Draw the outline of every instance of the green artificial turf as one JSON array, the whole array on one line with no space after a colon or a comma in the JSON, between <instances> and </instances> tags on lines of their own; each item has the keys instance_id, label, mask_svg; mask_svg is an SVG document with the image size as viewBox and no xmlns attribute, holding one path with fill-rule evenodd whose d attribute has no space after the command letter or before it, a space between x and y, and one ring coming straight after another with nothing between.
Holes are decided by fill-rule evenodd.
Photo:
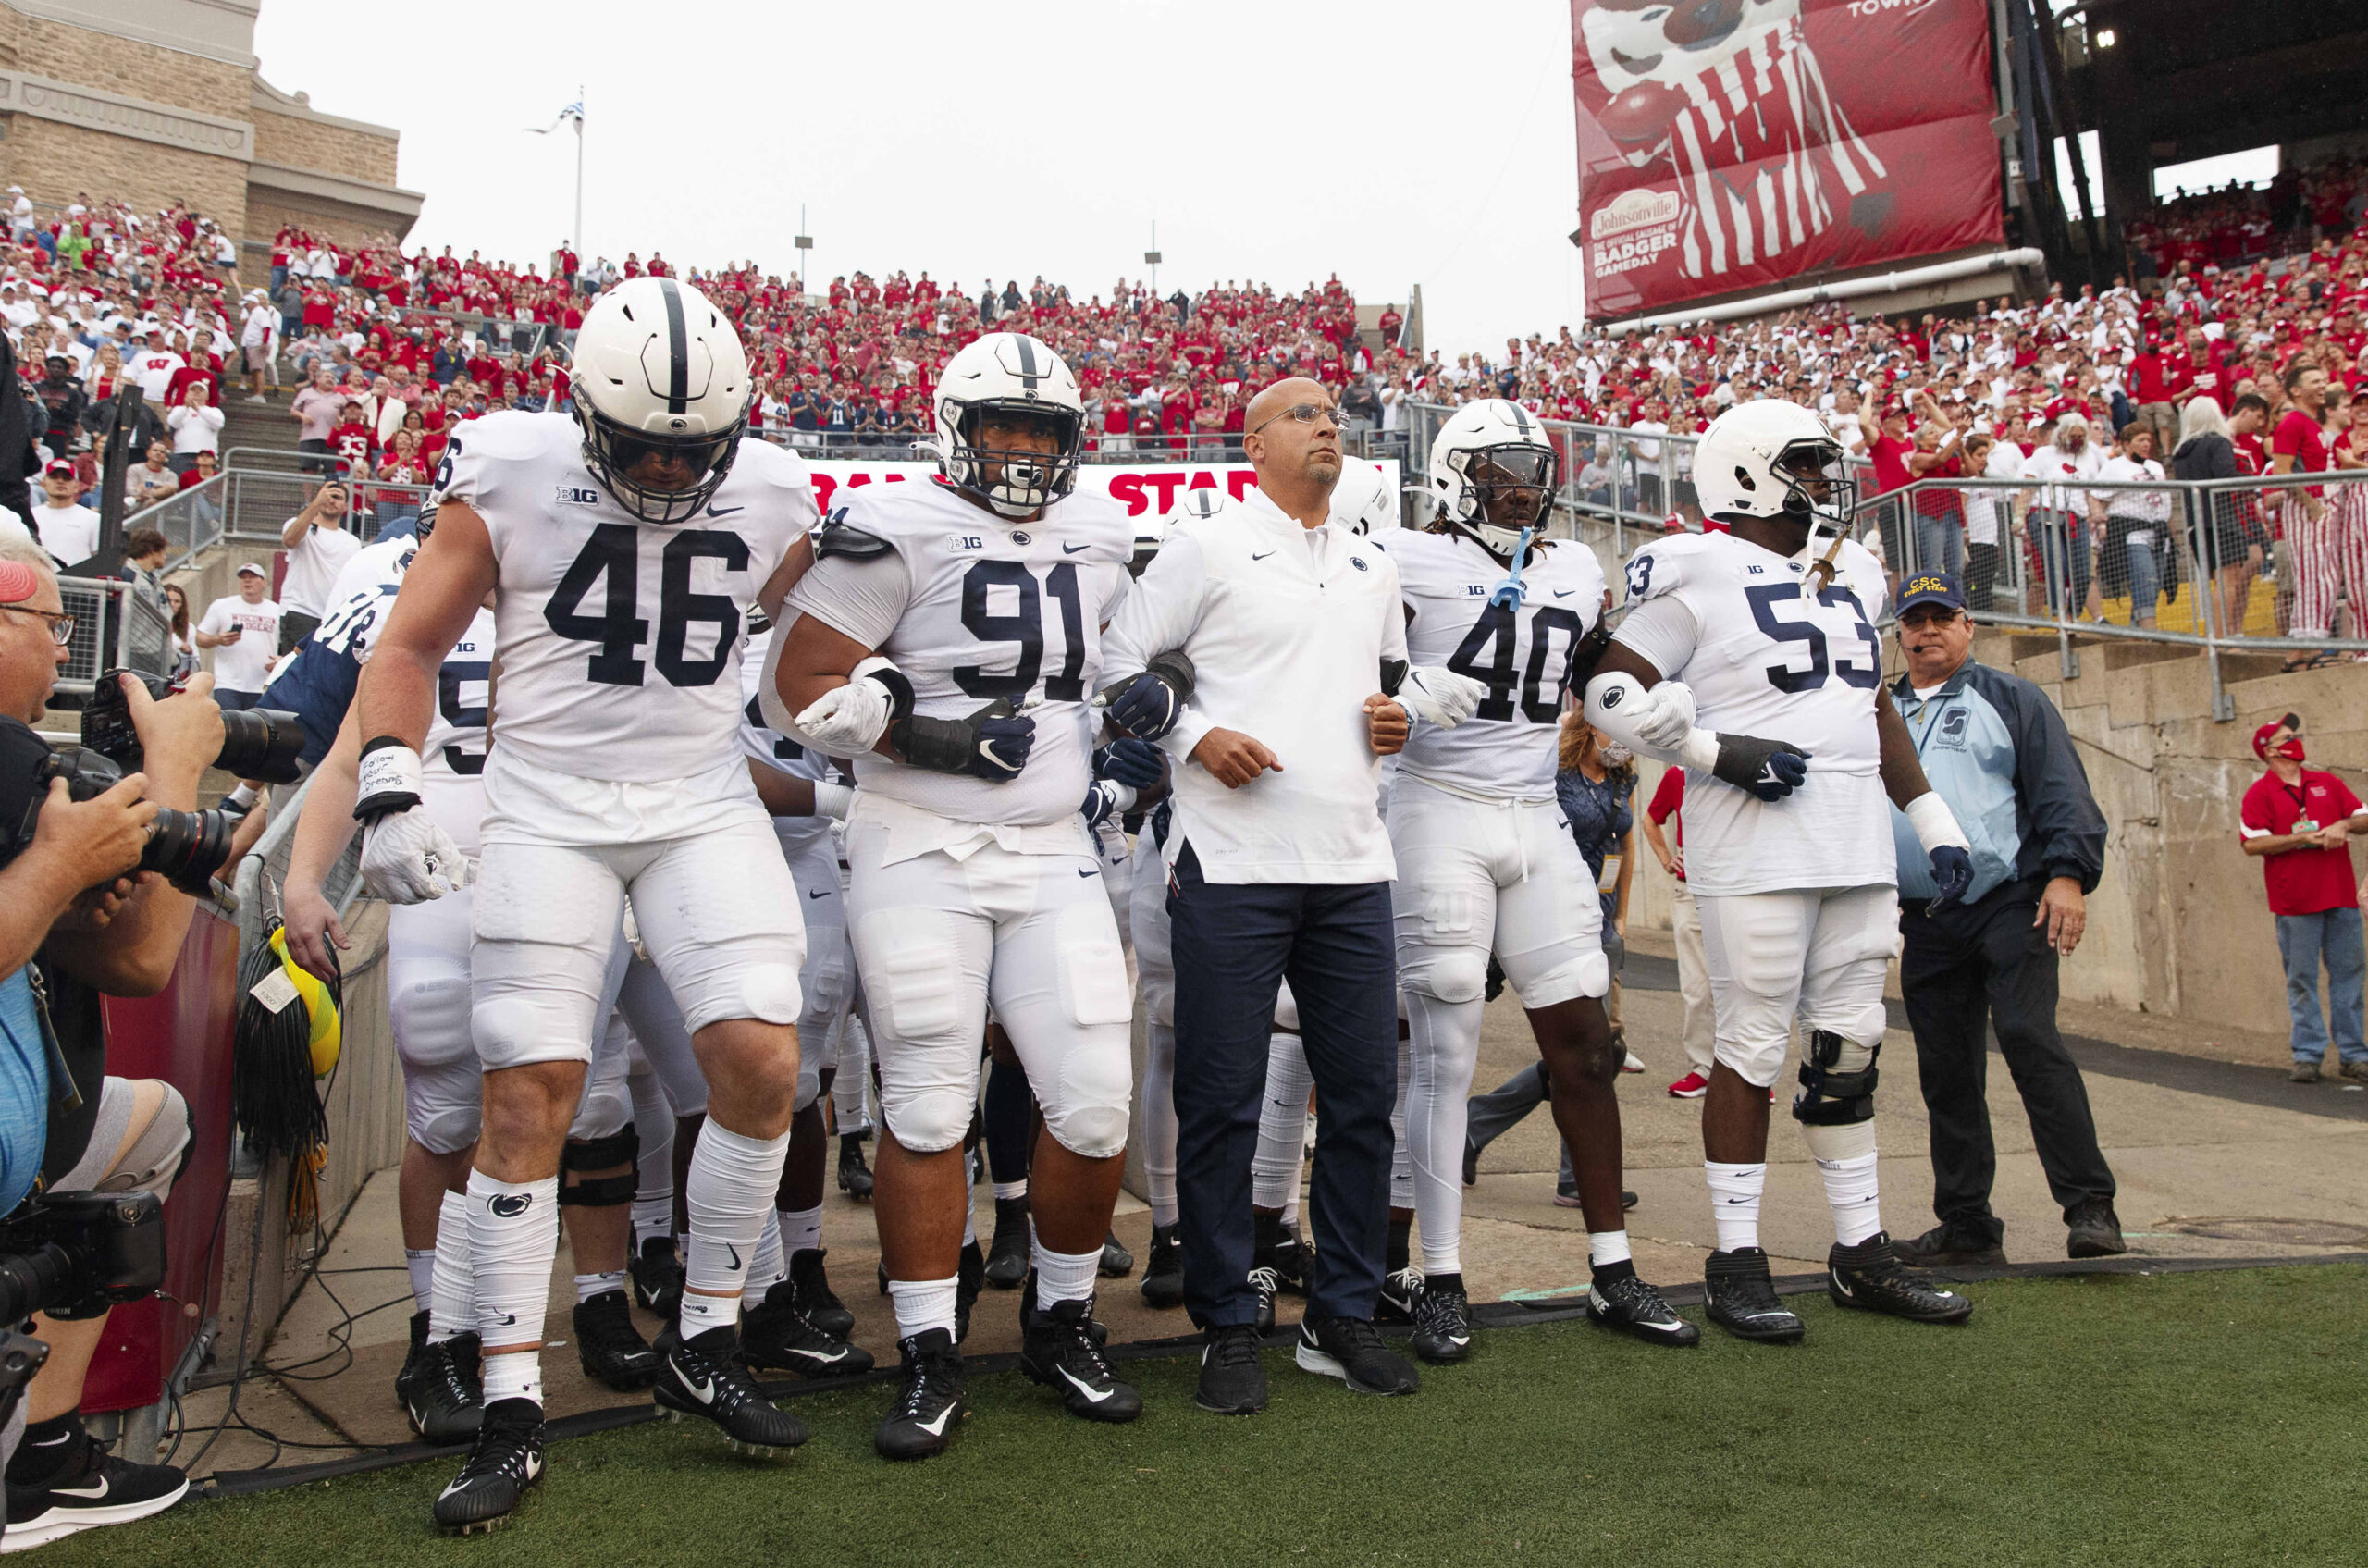
<instances>
[{"instance_id":1,"label":"green artificial turf","mask_svg":"<svg viewBox=\"0 0 2368 1568\"><path fill-rule=\"evenodd\" d=\"M873 1458L869 1435L888 1397L879 1386L794 1401L816 1437L792 1457L764 1464L733 1459L704 1426L653 1424L555 1445L544 1483L500 1532L459 1542L433 1535L427 1509L452 1467L419 1465L217 1503L194 1500L154 1522L91 1532L42 1550L43 1564L808 1564L1380 1562L1898 1565L2362 1563L2368 1556L2351 1488L2368 1436L2358 1337L2362 1269L2331 1266L2237 1272L2027 1279L1972 1286L1980 1310L1964 1329L1926 1328L1836 1310L1821 1297L1793 1298L1810 1328L1800 1348L1747 1347L1713 1331L1692 1352L1651 1348L1574 1322L1483 1333L1466 1366L1425 1370L1422 1393L1404 1401L1360 1398L1268 1352L1273 1401L1262 1417L1220 1419L1192 1408L1193 1359L1126 1363L1149 1408L1131 1426L1091 1426L1015 1372L972 1379L973 1413L947 1457L901 1467Z\"/></svg>"}]
</instances>

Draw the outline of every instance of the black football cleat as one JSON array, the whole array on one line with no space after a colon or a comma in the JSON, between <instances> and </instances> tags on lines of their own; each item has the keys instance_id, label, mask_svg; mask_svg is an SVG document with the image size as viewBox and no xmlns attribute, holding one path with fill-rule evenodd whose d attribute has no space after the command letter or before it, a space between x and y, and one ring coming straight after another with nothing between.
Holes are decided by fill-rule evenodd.
<instances>
[{"instance_id":1,"label":"black football cleat","mask_svg":"<svg viewBox=\"0 0 2368 1568\"><path fill-rule=\"evenodd\" d=\"M866 1162L862 1148L862 1134L852 1134L842 1137L837 1166L836 1179L838 1189L857 1201L868 1201L873 1193L874 1177Z\"/></svg>"},{"instance_id":2,"label":"black football cleat","mask_svg":"<svg viewBox=\"0 0 2368 1568\"><path fill-rule=\"evenodd\" d=\"M1025 1197L994 1200L995 1225L983 1266L984 1282L999 1290L1016 1290L1030 1272L1031 1233L1029 1200Z\"/></svg>"},{"instance_id":3,"label":"black football cleat","mask_svg":"<svg viewBox=\"0 0 2368 1568\"><path fill-rule=\"evenodd\" d=\"M953 1426L967 1414L964 1362L954 1340L944 1329L931 1329L899 1341L903 1378L895 1405L875 1431L875 1451L889 1460L909 1460L934 1456L949 1446Z\"/></svg>"},{"instance_id":4,"label":"black football cleat","mask_svg":"<svg viewBox=\"0 0 2368 1568\"><path fill-rule=\"evenodd\" d=\"M573 1325L580 1360L586 1376L619 1392L649 1388L657 1379L660 1359L632 1323L630 1303L623 1289L599 1293L574 1307Z\"/></svg>"},{"instance_id":5,"label":"black football cleat","mask_svg":"<svg viewBox=\"0 0 2368 1568\"><path fill-rule=\"evenodd\" d=\"M1701 1333L1697 1327L1677 1316L1654 1287L1632 1273L1604 1284L1590 1284L1586 1305L1590 1320L1601 1327L1622 1330L1652 1344L1678 1347L1698 1344Z\"/></svg>"},{"instance_id":6,"label":"black football cleat","mask_svg":"<svg viewBox=\"0 0 2368 1568\"><path fill-rule=\"evenodd\" d=\"M824 1264L827 1249L801 1249L791 1254L788 1264L788 1278L798 1311L821 1332L838 1340L850 1340L856 1318L831 1289Z\"/></svg>"},{"instance_id":7,"label":"black football cleat","mask_svg":"<svg viewBox=\"0 0 2368 1568\"><path fill-rule=\"evenodd\" d=\"M1106 1235L1098 1271L1100 1276L1106 1278L1123 1278L1132 1272L1136 1259L1116 1235L1114 1230Z\"/></svg>"},{"instance_id":8,"label":"black football cleat","mask_svg":"<svg viewBox=\"0 0 2368 1568\"><path fill-rule=\"evenodd\" d=\"M537 1403L524 1399L505 1399L487 1405L471 1455L455 1479L437 1497L433 1511L434 1523L444 1532L464 1535L491 1530L512 1513L527 1488L538 1482L543 1471L543 1411Z\"/></svg>"},{"instance_id":9,"label":"black football cleat","mask_svg":"<svg viewBox=\"0 0 2368 1568\"><path fill-rule=\"evenodd\" d=\"M1036 1304L1036 1281L1032 1273L1027 1281L1020 1315L1023 1333L1020 1367L1033 1381L1058 1389L1069 1413L1089 1420L1114 1424L1132 1421L1143 1408L1137 1389L1116 1377L1092 1331L1092 1300L1063 1301L1042 1310Z\"/></svg>"},{"instance_id":10,"label":"black football cleat","mask_svg":"<svg viewBox=\"0 0 2368 1568\"><path fill-rule=\"evenodd\" d=\"M654 1237L643 1241L628 1266L635 1300L643 1309L669 1321L678 1315L685 1274L672 1237Z\"/></svg>"},{"instance_id":11,"label":"black football cleat","mask_svg":"<svg viewBox=\"0 0 2368 1568\"><path fill-rule=\"evenodd\" d=\"M1147 1304L1156 1309L1170 1309L1181 1304L1183 1297L1182 1253L1177 1226L1155 1227L1139 1289Z\"/></svg>"},{"instance_id":12,"label":"black football cleat","mask_svg":"<svg viewBox=\"0 0 2368 1568\"><path fill-rule=\"evenodd\" d=\"M1754 1342L1797 1343L1805 1335L1805 1325L1797 1315L1782 1307L1774 1290L1767 1253L1758 1247L1712 1252L1706 1260L1706 1303L1709 1317L1736 1337Z\"/></svg>"},{"instance_id":13,"label":"black football cleat","mask_svg":"<svg viewBox=\"0 0 2368 1568\"><path fill-rule=\"evenodd\" d=\"M1472 1327L1468 1297L1460 1273L1427 1278L1415 1304L1411 1349L1424 1362L1440 1365L1466 1360L1471 1353Z\"/></svg>"},{"instance_id":14,"label":"black football cleat","mask_svg":"<svg viewBox=\"0 0 2368 1568\"><path fill-rule=\"evenodd\" d=\"M870 1352L821 1329L801 1308L794 1280L776 1281L760 1303L745 1312L740 1332L741 1357L751 1367L779 1367L808 1378L853 1376L870 1371L875 1362Z\"/></svg>"},{"instance_id":15,"label":"black football cleat","mask_svg":"<svg viewBox=\"0 0 2368 1568\"><path fill-rule=\"evenodd\" d=\"M411 1324L412 1346L394 1386L414 1430L425 1441L442 1444L467 1441L475 1437L482 1419L481 1395L463 1376L453 1350L455 1340L427 1343L428 1313L415 1313Z\"/></svg>"},{"instance_id":16,"label":"black football cleat","mask_svg":"<svg viewBox=\"0 0 2368 1568\"><path fill-rule=\"evenodd\" d=\"M1281 1292L1305 1298L1312 1293L1314 1283L1314 1251L1292 1226L1286 1228L1276 1244L1271 1261Z\"/></svg>"},{"instance_id":17,"label":"black football cleat","mask_svg":"<svg viewBox=\"0 0 2368 1568\"><path fill-rule=\"evenodd\" d=\"M1917 1322L1956 1325L1968 1319L1974 1308L1971 1300L1929 1285L1905 1270L1886 1233L1880 1232L1854 1247L1836 1243L1830 1252L1826 1283L1831 1297L1839 1307L1881 1313Z\"/></svg>"},{"instance_id":18,"label":"black football cleat","mask_svg":"<svg viewBox=\"0 0 2368 1568\"><path fill-rule=\"evenodd\" d=\"M655 1401L670 1420L696 1417L710 1420L723 1432L727 1448L760 1459L804 1443L810 1436L802 1420L775 1407L758 1388L742 1356L734 1327L711 1327L685 1341L672 1326L662 1332L655 1347L663 1361L654 1389Z\"/></svg>"}]
</instances>

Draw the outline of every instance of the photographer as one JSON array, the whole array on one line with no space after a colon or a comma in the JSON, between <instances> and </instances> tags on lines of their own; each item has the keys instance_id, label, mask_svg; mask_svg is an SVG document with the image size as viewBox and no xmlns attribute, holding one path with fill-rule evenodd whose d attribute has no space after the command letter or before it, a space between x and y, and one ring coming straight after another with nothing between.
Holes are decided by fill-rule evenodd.
<instances>
[{"instance_id":1,"label":"photographer","mask_svg":"<svg viewBox=\"0 0 2368 1568\"><path fill-rule=\"evenodd\" d=\"M158 809L193 809L201 773L223 747L224 725L202 675L186 694L157 703L137 680L127 683L126 701L147 766L90 801L73 802L63 780L40 781L49 747L29 726L45 709L71 632L45 552L18 544L0 544L0 961L9 976L0 986L0 1075L8 1079L0 1121L7 1203L12 1209L38 1178L43 1193L148 1191L164 1199L181 1166L191 1130L183 1098L165 1082L107 1078L101 995L152 995L169 982L194 911L193 901L153 873L134 871ZM162 1511L187 1491L179 1471L108 1456L83 1432L79 1409L82 1382L106 1322L101 1310L86 1316L36 1315L31 1330L51 1352L23 1399L24 1438L6 1460L8 1547L13 1549ZM56 1081L43 1038L44 1011L58 1069L72 1082Z\"/></svg>"}]
</instances>

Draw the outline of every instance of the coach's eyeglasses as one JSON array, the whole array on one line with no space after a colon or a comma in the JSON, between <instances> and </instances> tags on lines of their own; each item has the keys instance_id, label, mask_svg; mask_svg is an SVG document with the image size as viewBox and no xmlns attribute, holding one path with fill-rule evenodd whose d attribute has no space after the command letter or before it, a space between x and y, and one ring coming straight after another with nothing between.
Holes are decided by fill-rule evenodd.
<instances>
[{"instance_id":1,"label":"coach's eyeglasses","mask_svg":"<svg viewBox=\"0 0 2368 1568\"><path fill-rule=\"evenodd\" d=\"M69 642L76 624L75 617L62 612L47 611L18 605L0 605L0 611L36 616L47 622L53 640L58 646L67 646Z\"/></svg>"},{"instance_id":2,"label":"coach's eyeglasses","mask_svg":"<svg viewBox=\"0 0 2368 1568\"><path fill-rule=\"evenodd\" d=\"M1337 430L1345 430L1347 415L1336 406L1315 403L1298 403L1281 410L1248 432L1253 436L1278 420L1287 417L1302 424L1313 425L1320 414Z\"/></svg>"}]
</instances>

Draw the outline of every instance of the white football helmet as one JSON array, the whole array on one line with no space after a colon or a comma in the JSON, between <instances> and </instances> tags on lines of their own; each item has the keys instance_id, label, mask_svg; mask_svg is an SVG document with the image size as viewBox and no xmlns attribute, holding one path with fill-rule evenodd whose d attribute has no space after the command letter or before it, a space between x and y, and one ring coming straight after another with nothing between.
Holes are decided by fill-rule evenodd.
<instances>
[{"instance_id":1,"label":"white football helmet","mask_svg":"<svg viewBox=\"0 0 2368 1568\"><path fill-rule=\"evenodd\" d=\"M1510 559L1523 528L1542 529L1550 512L1560 483L1560 459L1542 423L1513 401L1486 398L1462 406L1442 426L1431 446L1428 473L1440 521L1468 534L1500 559Z\"/></svg>"},{"instance_id":2,"label":"white football helmet","mask_svg":"<svg viewBox=\"0 0 2368 1568\"><path fill-rule=\"evenodd\" d=\"M1213 519L1224 512L1231 503L1226 491L1212 486L1185 491L1168 513L1162 515L1146 514L1136 523L1133 551L1128 569L1131 575L1140 578L1175 527L1188 521Z\"/></svg>"},{"instance_id":3,"label":"white football helmet","mask_svg":"<svg viewBox=\"0 0 2368 1568\"><path fill-rule=\"evenodd\" d=\"M571 391L587 467L622 506L647 523L671 525L686 521L706 506L728 474L746 427L751 384L746 352L733 325L700 292L668 277L627 279L599 296L586 312L573 352ZM663 488L631 477L631 471L653 455L675 459L691 476L678 488Z\"/></svg>"},{"instance_id":4,"label":"white football helmet","mask_svg":"<svg viewBox=\"0 0 2368 1568\"><path fill-rule=\"evenodd\" d=\"M1330 518L1357 535L1369 537L1401 527L1400 500L1382 467L1356 458L1344 458L1341 473L1330 498Z\"/></svg>"},{"instance_id":5,"label":"white football helmet","mask_svg":"<svg viewBox=\"0 0 2368 1568\"><path fill-rule=\"evenodd\" d=\"M1692 475L1704 515L1727 519L1768 519L1807 525L1814 534L1820 522L1844 533L1851 527L1856 488L1843 447L1819 415L1803 406L1781 400L1759 399L1734 405L1717 416L1698 440Z\"/></svg>"},{"instance_id":6,"label":"white football helmet","mask_svg":"<svg viewBox=\"0 0 2368 1568\"><path fill-rule=\"evenodd\" d=\"M1084 427L1083 403L1075 376L1057 354L1039 340L1020 333L996 332L980 337L954 355L941 375L933 410L935 451L944 476L955 487L983 500L997 515L1020 521L1070 493L1076 483ZM1042 423L1054 437L1054 451L989 449L978 443L988 413Z\"/></svg>"}]
</instances>

